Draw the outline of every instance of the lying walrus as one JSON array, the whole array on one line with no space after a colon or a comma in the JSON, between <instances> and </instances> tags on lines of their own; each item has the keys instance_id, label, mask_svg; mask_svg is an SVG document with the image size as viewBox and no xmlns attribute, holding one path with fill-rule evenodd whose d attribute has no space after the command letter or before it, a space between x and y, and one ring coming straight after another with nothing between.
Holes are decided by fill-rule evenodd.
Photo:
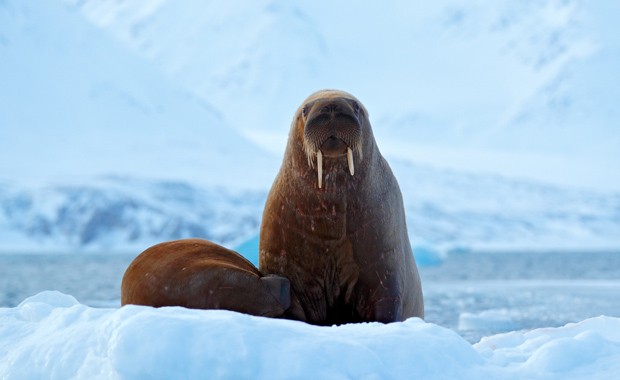
<instances>
[{"instance_id":1,"label":"lying walrus","mask_svg":"<svg viewBox=\"0 0 620 380\"><path fill-rule=\"evenodd\" d=\"M196 239L186 239L157 244L142 252L128 267L123 278L121 288L121 305L133 304L157 307L168 306L179 306L198 309L225 309L258 316L283 317L304 320L303 311L291 291L288 279L280 276L264 276L245 258L233 251L206 240Z\"/></svg>"}]
</instances>

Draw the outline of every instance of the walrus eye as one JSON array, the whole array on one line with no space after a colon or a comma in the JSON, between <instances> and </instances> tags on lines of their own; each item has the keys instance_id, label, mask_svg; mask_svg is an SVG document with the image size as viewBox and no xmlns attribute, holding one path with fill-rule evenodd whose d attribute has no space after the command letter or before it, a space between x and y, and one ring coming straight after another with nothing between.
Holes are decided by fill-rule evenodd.
<instances>
[{"instance_id":1,"label":"walrus eye","mask_svg":"<svg viewBox=\"0 0 620 380\"><path fill-rule=\"evenodd\" d=\"M360 107L358 103L356 102L355 101L353 105L354 109L354 111L357 115L359 113L360 109Z\"/></svg>"},{"instance_id":2,"label":"walrus eye","mask_svg":"<svg viewBox=\"0 0 620 380\"><path fill-rule=\"evenodd\" d=\"M308 107L306 106L305 105L302 109L302 114L304 118L307 117L308 111Z\"/></svg>"}]
</instances>

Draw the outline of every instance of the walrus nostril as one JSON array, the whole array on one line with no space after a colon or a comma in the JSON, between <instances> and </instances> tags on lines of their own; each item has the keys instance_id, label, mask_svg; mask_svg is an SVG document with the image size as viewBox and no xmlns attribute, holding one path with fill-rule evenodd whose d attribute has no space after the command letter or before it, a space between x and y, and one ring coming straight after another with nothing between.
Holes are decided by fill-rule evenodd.
<instances>
[{"instance_id":1,"label":"walrus nostril","mask_svg":"<svg viewBox=\"0 0 620 380\"><path fill-rule=\"evenodd\" d=\"M336 104L335 103L331 103L326 105L321 108L321 113L333 113L338 112L340 111L340 107Z\"/></svg>"}]
</instances>

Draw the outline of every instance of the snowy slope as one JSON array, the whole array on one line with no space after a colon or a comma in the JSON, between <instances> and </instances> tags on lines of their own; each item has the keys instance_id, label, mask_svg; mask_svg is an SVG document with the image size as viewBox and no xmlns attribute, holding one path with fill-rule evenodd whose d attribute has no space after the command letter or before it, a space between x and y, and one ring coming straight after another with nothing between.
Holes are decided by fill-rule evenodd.
<instances>
[{"instance_id":1,"label":"snowy slope","mask_svg":"<svg viewBox=\"0 0 620 380\"><path fill-rule=\"evenodd\" d=\"M282 151L292 111L309 92L326 87L343 88L357 95L367 106L385 150L410 159L461 169L485 170L572 185L611 189L620 189L620 112L615 101L620 95L620 33L614 15L620 11L620 3L601 0L545 0L474 2L443 0L438 2L398 1L382 4L322 1L290 2L269 0L251 2L227 1L131 1L65 0L79 5L87 18L148 59L196 94L215 105L232 125L276 152Z\"/></svg>"},{"instance_id":2,"label":"snowy slope","mask_svg":"<svg viewBox=\"0 0 620 380\"><path fill-rule=\"evenodd\" d=\"M192 179L195 183L260 188L268 186L277 167L271 157L231 129L212 106L169 80L158 70L89 23L78 13L57 1L42 1L32 2L8 1L0 4L0 155L0 179L14 181L63 183L67 181L111 174L144 178L173 179Z\"/></svg>"},{"instance_id":3,"label":"snowy slope","mask_svg":"<svg viewBox=\"0 0 620 380\"><path fill-rule=\"evenodd\" d=\"M423 378L428 379L585 379L614 379L620 370L620 319L602 316L556 328L548 328L490 336L473 345L448 329L414 318L401 323L382 324L375 323L320 327L298 322L255 317L222 310L197 310L130 306L117 309L96 309L80 304L72 297L56 292L44 292L30 298L14 308L0 308L0 378L95 379L169 379L173 378L254 379L391 379Z\"/></svg>"},{"instance_id":4,"label":"snowy slope","mask_svg":"<svg viewBox=\"0 0 620 380\"><path fill-rule=\"evenodd\" d=\"M318 68L325 56L325 46L315 25L296 4L282 0L232 1L213 0L165 1L81 1L68 0L64 2L80 7L90 20L151 61L188 89L217 107L233 126L252 135L277 130L284 141L292 115L299 102L317 87L308 80L316 77Z\"/></svg>"}]
</instances>

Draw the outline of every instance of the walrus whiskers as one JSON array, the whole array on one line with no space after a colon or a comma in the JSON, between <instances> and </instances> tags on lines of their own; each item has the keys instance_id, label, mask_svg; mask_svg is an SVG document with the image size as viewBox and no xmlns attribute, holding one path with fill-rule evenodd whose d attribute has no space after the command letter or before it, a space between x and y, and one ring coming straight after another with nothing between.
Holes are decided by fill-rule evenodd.
<instances>
[{"instance_id":1,"label":"walrus whiskers","mask_svg":"<svg viewBox=\"0 0 620 380\"><path fill-rule=\"evenodd\" d=\"M349 171L352 177L354 174L354 164L352 152L351 148L347 148L347 159L348 163Z\"/></svg>"},{"instance_id":2,"label":"walrus whiskers","mask_svg":"<svg viewBox=\"0 0 620 380\"><path fill-rule=\"evenodd\" d=\"M323 167L322 158L322 153L319 149L317 152L317 161L318 181L318 185L319 189L322 188L322 171Z\"/></svg>"}]
</instances>

